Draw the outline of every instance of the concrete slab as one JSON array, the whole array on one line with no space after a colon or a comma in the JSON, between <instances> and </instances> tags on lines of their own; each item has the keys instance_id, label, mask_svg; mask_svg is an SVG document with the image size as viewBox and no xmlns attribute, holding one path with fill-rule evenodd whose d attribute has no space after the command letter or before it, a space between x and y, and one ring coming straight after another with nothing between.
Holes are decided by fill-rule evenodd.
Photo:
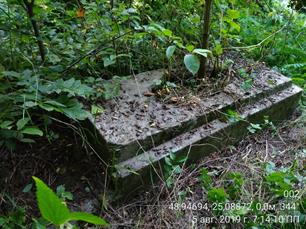
<instances>
[{"instance_id":1,"label":"concrete slab","mask_svg":"<svg viewBox=\"0 0 306 229\"><path fill-rule=\"evenodd\" d=\"M142 154L148 150L157 146L181 134L194 129L218 118L229 108L235 109L251 103L260 99L276 93L291 86L291 81L287 78L275 72L268 69L262 69L256 76L252 87L247 92L241 89L242 79L237 78L231 83L225 87L223 91L209 97L204 97L198 96L196 106L181 106L174 104L166 104L158 100L154 97L147 97L143 95L150 91L154 81L160 79L163 75L163 70L157 70L136 75L129 80L122 81L121 88L121 93L118 98L107 102L103 105L105 112L98 116L92 121L96 134L99 140L99 146L97 150L104 158L109 158L113 161L122 162L137 155Z\"/></svg>"},{"instance_id":2,"label":"concrete slab","mask_svg":"<svg viewBox=\"0 0 306 229\"><path fill-rule=\"evenodd\" d=\"M190 131L184 133L139 155L129 159L116 165L117 170L114 175L117 180L117 187L123 192L133 192L144 185L148 185L158 173L161 178L163 173L162 169L164 164L164 160L171 152L177 155L188 155L188 162L196 161L212 152L220 150L223 148L236 143L245 137L248 133L247 127L252 123L263 123L264 116L269 116L269 120L276 123L285 119L291 114L296 107L303 90L296 86L291 86L283 90L261 99L251 104L246 105L238 109L237 111L242 119L236 122L222 121L222 119L216 119Z\"/></svg>"}]
</instances>

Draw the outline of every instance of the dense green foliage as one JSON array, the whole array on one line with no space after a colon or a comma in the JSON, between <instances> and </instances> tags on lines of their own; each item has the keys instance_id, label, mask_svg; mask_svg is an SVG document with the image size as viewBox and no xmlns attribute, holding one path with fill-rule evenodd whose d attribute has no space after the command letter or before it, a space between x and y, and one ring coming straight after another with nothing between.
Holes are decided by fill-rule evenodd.
<instances>
[{"instance_id":1,"label":"dense green foliage","mask_svg":"<svg viewBox=\"0 0 306 229\"><path fill-rule=\"evenodd\" d=\"M0 0L0 147L12 150L20 143L33 143L40 137L47 137L51 142L56 136L49 127L57 118L60 113L72 121L80 121L102 112L104 108L97 105L90 105L92 101L107 100L117 96L120 90L119 81L128 75L159 68L165 68L166 83L172 87L177 81L174 75L181 74L183 80L196 82L200 76L205 79L222 77L221 72L228 62L235 61L223 55L233 51L254 59L266 62L271 67L292 78L294 83L305 88L306 74L306 27L305 0L291 0L286 4L276 0L259 1L253 0L213 0L208 48L203 48L203 16L205 0L171 0L145 1L133 0L129 1L89 0L63 1L39 0ZM49 188L36 180L39 207L45 219L57 225L63 224L69 220L82 220L94 222L98 219L88 215L72 214L65 205L61 203ZM231 186L224 184L224 188L213 187L212 176L203 168L200 177L204 189L208 190L208 200L224 203L228 200L237 198L244 181L241 174L228 173ZM281 172L274 168L264 174L265 185L273 187L270 198L277 198L279 194L299 183L298 171L291 167ZM172 156L166 160L166 183L169 188L175 183L171 175L181 173L181 165L186 159ZM23 210L18 210L4 219L0 218L0 225L23 225L25 220ZM44 196L50 196L49 201L57 204L51 213L52 206L46 207L44 198L39 194L44 188ZM203 58L207 62L208 68L204 75L198 76ZM261 129L260 124L250 124L249 131L254 133ZM242 88L248 89L252 82L246 80ZM246 214L243 209L238 213L228 213L233 215ZM244 75L243 69L239 74ZM233 119L239 118L232 115Z\"/></svg>"},{"instance_id":2,"label":"dense green foliage","mask_svg":"<svg viewBox=\"0 0 306 229\"><path fill-rule=\"evenodd\" d=\"M177 70L184 65L195 76L200 68L200 58L209 58L213 66L220 66L219 56L227 50L243 50L253 58L263 60L283 73L293 78L297 84L304 87L306 71L306 56L305 15L293 11L280 5L277 1L267 1L263 4L256 1L241 1L237 0L225 1L215 0L213 7L210 44L210 50L201 49L201 20L203 12L203 2L195 0L163 1L115 1L114 6L107 0L91 1L60 1L38 0L34 1L22 0L1 0L0 5L0 53L0 105L1 109L0 120L0 143L9 148L14 148L14 141L33 142L32 135L51 136L47 127L52 121L53 112L59 112L74 120L82 120L90 116L76 97L91 99L103 98L107 99L117 95L116 85L111 85L105 81L118 75L123 76L152 69L169 66Z\"/></svg>"}]
</instances>

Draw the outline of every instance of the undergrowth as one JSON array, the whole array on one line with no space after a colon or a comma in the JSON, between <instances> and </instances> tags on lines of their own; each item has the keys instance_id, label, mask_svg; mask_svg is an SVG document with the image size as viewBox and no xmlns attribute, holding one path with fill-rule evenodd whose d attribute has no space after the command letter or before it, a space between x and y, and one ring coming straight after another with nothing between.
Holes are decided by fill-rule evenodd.
<instances>
[{"instance_id":1,"label":"undergrowth","mask_svg":"<svg viewBox=\"0 0 306 229\"><path fill-rule=\"evenodd\" d=\"M13 152L19 144L27 143L29 147L44 137L55 144L58 134L53 132L50 127L60 114L72 121L82 121L103 112L103 107L95 103L115 98L120 92L120 82L126 76L158 68L165 68L165 79L162 83L165 89L176 88L175 82L184 81L185 85L198 85L200 65L203 59L208 62L209 72L202 80L209 77L224 80L233 60L229 57L223 59L225 52L234 51L258 61L263 61L272 68L292 78L294 83L305 88L306 72L306 19L304 1L289 1L290 8L277 1L253 1L231 0L227 1L215 0L213 5L209 49L202 48L203 1L196 0L122 1L97 0L99 1L0 0L0 152L7 150ZM279 223L270 220L282 220L274 217L280 215L296 216L301 220L292 225L299 227L305 222L305 171L302 163L305 158L305 148L294 148L288 151L295 158L286 164L278 164L273 160L279 156L267 154L270 159L260 157L244 161L249 168L247 172L228 167L224 170L213 167L204 166L198 170L195 180L201 184L202 201L209 203L209 217L229 216L225 220L244 220L242 225L252 227L273 227ZM166 188L177 187L175 177L184 171L182 164L185 158L176 158L172 155L167 161ZM24 210L10 201L14 211L1 218L0 225L8 222L20 228L25 227ZM177 207L182 208L188 194L195 192L186 186L186 190L180 190L175 197L179 204ZM245 91L252 86L252 79L246 78L241 86ZM198 212L187 222L206 220ZM249 127L250 132L257 132L262 126L254 124ZM287 228L292 226L283 222L280 227ZM246 76L242 69L237 75ZM181 209L175 209L177 215L181 214ZM226 205L234 208L225 209ZM263 210L266 203L268 209ZM236 205L229 205L234 201Z\"/></svg>"}]
</instances>

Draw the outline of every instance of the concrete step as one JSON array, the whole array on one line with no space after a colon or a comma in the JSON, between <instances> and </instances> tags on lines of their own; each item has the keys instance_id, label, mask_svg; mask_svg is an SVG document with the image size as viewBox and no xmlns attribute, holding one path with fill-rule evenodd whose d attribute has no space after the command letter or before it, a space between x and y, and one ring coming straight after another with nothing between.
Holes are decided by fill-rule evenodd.
<instances>
[{"instance_id":1,"label":"concrete step","mask_svg":"<svg viewBox=\"0 0 306 229\"><path fill-rule=\"evenodd\" d=\"M288 88L292 85L290 80L282 75L270 70L261 70L254 78L253 86L247 91L240 89L244 79L236 78L221 91L211 96L200 96L192 98L195 104L189 105L166 104L153 97L147 97L143 95L147 92L150 91L154 81L162 78L163 71L158 70L140 74L131 79L123 81L121 84L122 94L116 99L103 104L105 111L91 122L90 132L98 139L94 144L97 151L107 160L121 162L125 161L153 148L158 146L181 134L192 130L221 117L228 108L235 109L254 102Z\"/></svg>"},{"instance_id":2,"label":"concrete step","mask_svg":"<svg viewBox=\"0 0 306 229\"><path fill-rule=\"evenodd\" d=\"M197 128L188 131L172 139L149 150L145 150L140 154L119 163L115 166L116 170L114 176L116 180L117 186L123 193L133 192L138 188L142 187L151 183L153 178L159 177L163 177L163 170L165 159L171 152L178 156L183 155L188 155L188 163L198 160L213 152L218 151L228 146L236 143L245 137L249 133L247 127L252 123L263 123L266 116L269 116L269 121L276 123L285 119L291 114L296 107L303 90L296 86L289 87L283 87L283 89L264 98L259 99L255 102L240 106L237 110L241 119L235 122L226 121L221 118L215 119Z\"/></svg>"}]
</instances>

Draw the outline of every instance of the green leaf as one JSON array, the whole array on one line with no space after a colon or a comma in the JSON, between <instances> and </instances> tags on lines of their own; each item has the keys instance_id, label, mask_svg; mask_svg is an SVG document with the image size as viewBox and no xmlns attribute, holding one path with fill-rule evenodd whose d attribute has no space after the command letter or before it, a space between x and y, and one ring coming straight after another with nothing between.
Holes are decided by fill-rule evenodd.
<instances>
[{"instance_id":1,"label":"green leaf","mask_svg":"<svg viewBox=\"0 0 306 229\"><path fill-rule=\"evenodd\" d=\"M240 32L241 28L239 24L238 24L233 21L229 21L230 26L238 32Z\"/></svg>"},{"instance_id":2,"label":"green leaf","mask_svg":"<svg viewBox=\"0 0 306 229\"><path fill-rule=\"evenodd\" d=\"M78 220L87 222L92 224L105 226L109 226L109 225L105 220L101 218L88 213L78 212L71 212L69 216L69 220Z\"/></svg>"},{"instance_id":3,"label":"green leaf","mask_svg":"<svg viewBox=\"0 0 306 229\"><path fill-rule=\"evenodd\" d=\"M24 128L24 126L31 120L28 118L22 118L24 119L19 119L16 124L17 128L17 130L20 130Z\"/></svg>"},{"instance_id":4,"label":"green leaf","mask_svg":"<svg viewBox=\"0 0 306 229\"><path fill-rule=\"evenodd\" d=\"M211 53L211 51L206 49L194 49L193 52L194 53L201 55L205 57L207 57L209 53L210 55Z\"/></svg>"},{"instance_id":5,"label":"green leaf","mask_svg":"<svg viewBox=\"0 0 306 229\"><path fill-rule=\"evenodd\" d=\"M231 18L233 19L237 19L241 16L240 15L239 11L230 9L228 10L227 11L227 15Z\"/></svg>"},{"instance_id":6,"label":"green leaf","mask_svg":"<svg viewBox=\"0 0 306 229\"><path fill-rule=\"evenodd\" d=\"M169 46L166 51L166 55L168 59L172 59L171 58L173 55L176 48L176 46L172 45L173 46Z\"/></svg>"},{"instance_id":7,"label":"green leaf","mask_svg":"<svg viewBox=\"0 0 306 229\"><path fill-rule=\"evenodd\" d=\"M65 105L60 103L53 100L49 100L44 102L46 104L52 105L56 107L67 107Z\"/></svg>"},{"instance_id":8,"label":"green leaf","mask_svg":"<svg viewBox=\"0 0 306 229\"><path fill-rule=\"evenodd\" d=\"M116 59L114 59L110 57L104 57L103 60L104 67L107 67L116 63Z\"/></svg>"},{"instance_id":9,"label":"green leaf","mask_svg":"<svg viewBox=\"0 0 306 229\"><path fill-rule=\"evenodd\" d=\"M188 44L187 43L186 48L189 52L192 52L194 50L194 46L190 44Z\"/></svg>"},{"instance_id":10,"label":"green leaf","mask_svg":"<svg viewBox=\"0 0 306 229\"><path fill-rule=\"evenodd\" d=\"M26 185L22 191L24 193L28 193L32 188L33 184L31 183L27 185Z\"/></svg>"},{"instance_id":11,"label":"green leaf","mask_svg":"<svg viewBox=\"0 0 306 229\"><path fill-rule=\"evenodd\" d=\"M37 105L38 104L32 101L27 101L24 103L24 107L27 108L33 107Z\"/></svg>"},{"instance_id":12,"label":"green leaf","mask_svg":"<svg viewBox=\"0 0 306 229\"><path fill-rule=\"evenodd\" d=\"M81 104L75 104L73 107L65 108L62 109L65 115L75 120L84 120L89 117L90 117L90 113L87 111L83 109Z\"/></svg>"},{"instance_id":13,"label":"green leaf","mask_svg":"<svg viewBox=\"0 0 306 229\"><path fill-rule=\"evenodd\" d=\"M101 107L96 105L92 105L91 108L91 114L96 115L103 113L104 111L103 107Z\"/></svg>"},{"instance_id":14,"label":"green leaf","mask_svg":"<svg viewBox=\"0 0 306 229\"><path fill-rule=\"evenodd\" d=\"M200 177L199 177L202 183L202 185L205 189L209 189L211 186L213 182L212 179L208 173L208 170L206 168L202 168L200 172Z\"/></svg>"},{"instance_id":15,"label":"green leaf","mask_svg":"<svg viewBox=\"0 0 306 229\"><path fill-rule=\"evenodd\" d=\"M1 217L0 218L0 226L4 225L7 221L7 218Z\"/></svg>"},{"instance_id":16,"label":"green leaf","mask_svg":"<svg viewBox=\"0 0 306 229\"><path fill-rule=\"evenodd\" d=\"M13 71L4 71L1 73L5 76L9 77L13 77L18 78L20 75L20 73Z\"/></svg>"},{"instance_id":17,"label":"green leaf","mask_svg":"<svg viewBox=\"0 0 306 229\"><path fill-rule=\"evenodd\" d=\"M58 197L62 199L64 201L66 200L64 199L73 200L73 195L72 193L65 190L65 186L63 185L59 185L56 189L56 193Z\"/></svg>"},{"instance_id":18,"label":"green leaf","mask_svg":"<svg viewBox=\"0 0 306 229\"><path fill-rule=\"evenodd\" d=\"M27 138L23 138L19 140L22 142L27 143L34 143L36 142L32 139Z\"/></svg>"},{"instance_id":19,"label":"green leaf","mask_svg":"<svg viewBox=\"0 0 306 229\"><path fill-rule=\"evenodd\" d=\"M34 135L43 136L43 132L39 129L36 127L28 127L24 129L20 132L24 134Z\"/></svg>"},{"instance_id":20,"label":"green leaf","mask_svg":"<svg viewBox=\"0 0 306 229\"><path fill-rule=\"evenodd\" d=\"M222 54L223 53L223 49L221 44L219 43L217 43L214 49L215 54L218 56Z\"/></svg>"},{"instance_id":21,"label":"green leaf","mask_svg":"<svg viewBox=\"0 0 306 229\"><path fill-rule=\"evenodd\" d=\"M221 202L225 202L228 196L228 195L223 188L214 188L210 189L207 195L208 200L212 202L216 202L220 203Z\"/></svg>"},{"instance_id":22,"label":"green leaf","mask_svg":"<svg viewBox=\"0 0 306 229\"><path fill-rule=\"evenodd\" d=\"M36 195L38 203L38 206L43 218L54 224L58 226L63 224L69 220L70 214L69 210L66 206L46 184L38 178L33 176L33 178L35 182L37 191L36 190Z\"/></svg>"},{"instance_id":23,"label":"green leaf","mask_svg":"<svg viewBox=\"0 0 306 229\"><path fill-rule=\"evenodd\" d=\"M200 62L197 56L190 54L186 54L188 55L185 55L184 59L184 63L187 69L194 75L196 75L200 67Z\"/></svg>"},{"instance_id":24,"label":"green leaf","mask_svg":"<svg viewBox=\"0 0 306 229\"><path fill-rule=\"evenodd\" d=\"M161 32L163 32L163 34L169 37L172 36L172 31L168 29L165 29Z\"/></svg>"},{"instance_id":25,"label":"green leaf","mask_svg":"<svg viewBox=\"0 0 306 229\"><path fill-rule=\"evenodd\" d=\"M2 121L0 124L0 128L3 129L7 129L8 130L12 128L11 123L12 125L13 121Z\"/></svg>"}]
</instances>

